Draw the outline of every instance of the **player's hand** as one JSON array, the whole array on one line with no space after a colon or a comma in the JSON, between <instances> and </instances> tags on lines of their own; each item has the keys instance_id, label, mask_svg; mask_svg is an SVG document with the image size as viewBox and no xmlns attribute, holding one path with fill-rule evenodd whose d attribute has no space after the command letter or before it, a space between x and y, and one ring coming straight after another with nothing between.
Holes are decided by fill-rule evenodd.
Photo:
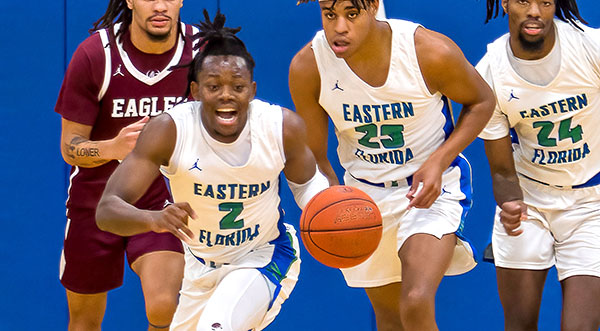
<instances>
[{"instance_id":1,"label":"player's hand","mask_svg":"<svg viewBox=\"0 0 600 331\"><path fill-rule=\"evenodd\" d=\"M111 155L113 159L122 160L132 151L143 128L149 120L148 115L140 120L129 125L121 129L119 133L116 137L112 139L112 148Z\"/></svg>"},{"instance_id":2,"label":"player's hand","mask_svg":"<svg viewBox=\"0 0 600 331\"><path fill-rule=\"evenodd\" d=\"M408 210L413 207L420 208L429 208L441 194L442 173L444 169L441 169L439 165L434 162L430 162L426 161L413 175L413 181L410 189L406 196L409 200Z\"/></svg>"},{"instance_id":3,"label":"player's hand","mask_svg":"<svg viewBox=\"0 0 600 331\"><path fill-rule=\"evenodd\" d=\"M187 202L176 203L170 204L162 210L154 212L150 226L152 231L158 233L169 232L184 242L189 243L194 239L194 234L187 226L189 216L193 219L197 219L197 216L195 212Z\"/></svg>"},{"instance_id":4,"label":"player's hand","mask_svg":"<svg viewBox=\"0 0 600 331\"><path fill-rule=\"evenodd\" d=\"M515 200L511 201L505 202L501 205L500 220L507 234L511 236L516 236L520 235L524 231L520 228L521 222L527 219L527 207L522 200Z\"/></svg>"}]
</instances>

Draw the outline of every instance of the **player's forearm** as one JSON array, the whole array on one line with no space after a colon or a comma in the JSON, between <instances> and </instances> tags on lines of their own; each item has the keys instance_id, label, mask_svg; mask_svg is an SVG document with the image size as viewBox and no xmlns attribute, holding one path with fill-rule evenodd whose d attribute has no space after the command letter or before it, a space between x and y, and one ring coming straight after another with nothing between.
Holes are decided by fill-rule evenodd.
<instances>
[{"instance_id":1,"label":"player's forearm","mask_svg":"<svg viewBox=\"0 0 600 331\"><path fill-rule=\"evenodd\" d=\"M90 168L102 165L112 160L113 158L110 154L110 140L98 141L92 141L80 136L73 136L71 139L63 143L62 149L62 154L65 161L70 165Z\"/></svg>"},{"instance_id":2,"label":"player's forearm","mask_svg":"<svg viewBox=\"0 0 600 331\"><path fill-rule=\"evenodd\" d=\"M152 215L155 211L141 210L126 202L122 199L114 195L102 196L96 211L96 224L101 230L113 233L122 236L130 236L151 231L151 226Z\"/></svg>"},{"instance_id":3,"label":"player's forearm","mask_svg":"<svg viewBox=\"0 0 600 331\"><path fill-rule=\"evenodd\" d=\"M522 191L519 184L519 180L516 174L505 174L496 172L495 174L493 171L491 175L492 179L493 191L496 202L498 206L502 206L506 202L518 200L523 200L523 196Z\"/></svg>"},{"instance_id":4,"label":"player's forearm","mask_svg":"<svg viewBox=\"0 0 600 331\"><path fill-rule=\"evenodd\" d=\"M469 106L465 106L462 110L454 130L448 139L432 155L433 158L437 158L441 165L443 165L444 169L448 167L456 157L460 153L470 144L474 141L487 124L493 112L494 102L483 102Z\"/></svg>"}]
</instances>

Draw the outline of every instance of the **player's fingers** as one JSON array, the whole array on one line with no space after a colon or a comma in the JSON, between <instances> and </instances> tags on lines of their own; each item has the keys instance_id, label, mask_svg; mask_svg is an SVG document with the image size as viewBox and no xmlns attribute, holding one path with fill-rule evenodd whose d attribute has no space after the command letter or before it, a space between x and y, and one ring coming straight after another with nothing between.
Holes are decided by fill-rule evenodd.
<instances>
[{"instance_id":1,"label":"player's fingers","mask_svg":"<svg viewBox=\"0 0 600 331\"><path fill-rule=\"evenodd\" d=\"M186 242L186 243L190 243L192 240L184 232L177 228L175 227L173 227L168 231L180 240Z\"/></svg>"},{"instance_id":2,"label":"player's fingers","mask_svg":"<svg viewBox=\"0 0 600 331\"><path fill-rule=\"evenodd\" d=\"M180 227L179 226L178 231L181 233L186 236L189 241L192 241L194 238L194 233L186 226L184 225Z\"/></svg>"},{"instance_id":3,"label":"player's fingers","mask_svg":"<svg viewBox=\"0 0 600 331\"><path fill-rule=\"evenodd\" d=\"M504 224L504 227L507 234L511 236L517 236L524 232L521 226L521 223L517 224L510 224L508 225Z\"/></svg>"},{"instance_id":4,"label":"player's fingers","mask_svg":"<svg viewBox=\"0 0 600 331\"><path fill-rule=\"evenodd\" d=\"M523 211L521 214L520 220L523 221L527 220L528 219L528 215L526 211Z\"/></svg>"},{"instance_id":5,"label":"player's fingers","mask_svg":"<svg viewBox=\"0 0 600 331\"><path fill-rule=\"evenodd\" d=\"M182 202L180 203L176 203L177 206L186 212L186 214L195 220L197 219L197 215L190 205L186 202Z\"/></svg>"},{"instance_id":6,"label":"player's fingers","mask_svg":"<svg viewBox=\"0 0 600 331\"><path fill-rule=\"evenodd\" d=\"M137 140L137 139L141 133L141 131L136 131L132 132L129 132L124 135L125 137L125 138L133 140Z\"/></svg>"},{"instance_id":7,"label":"player's fingers","mask_svg":"<svg viewBox=\"0 0 600 331\"><path fill-rule=\"evenodd\" d=\"M507 212L503 210L501 211L500 212L500 216L503 221L503 222L512 223L520 222L522 215L519 213L517 213Z\"/></svg>"},{"instance_id":8,"label":"player's fingers","mask_svg":"<svg viewBox=\"0 0 600 331\"><path fill-rule=\"evenodd\" d=\"M132 132L139 132L144 128L145 124L146 123L141 124L137 124L135 123L123 128L123 132L125 133Z\"/></svg>"},{"instance_id":9,"label":"player's fingers","mask_svg":"<svg viewBox=\"0 0 600 331\"><path fill-rule=\"evenodd\" d=\"M131 125L140 124L144 124L148 122L150 118L149 116L146 116L141 119L131 124L130 127Z\"/></svg>"}]
</instances>

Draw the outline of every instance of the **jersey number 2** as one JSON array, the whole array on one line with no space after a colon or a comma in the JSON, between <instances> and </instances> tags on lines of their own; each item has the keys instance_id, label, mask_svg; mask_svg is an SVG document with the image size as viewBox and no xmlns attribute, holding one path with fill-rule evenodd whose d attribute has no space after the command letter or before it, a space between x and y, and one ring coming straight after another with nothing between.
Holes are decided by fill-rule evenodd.
<instances>
[{"instance_id":1,"label":"jersey number 2","mask_svg":"<svg viewBox=\"0 0 600 331\"><path fill-rule=\"evenodd\" d=\"M238 229L243 228L244 224L244 219L235 220L241 213L243 209L243 203L239 202L229 202L227 203L223 203L219 204L219 210L229 212L221 219L220 224L220 229Z\"/></svg>"}]
</instances>

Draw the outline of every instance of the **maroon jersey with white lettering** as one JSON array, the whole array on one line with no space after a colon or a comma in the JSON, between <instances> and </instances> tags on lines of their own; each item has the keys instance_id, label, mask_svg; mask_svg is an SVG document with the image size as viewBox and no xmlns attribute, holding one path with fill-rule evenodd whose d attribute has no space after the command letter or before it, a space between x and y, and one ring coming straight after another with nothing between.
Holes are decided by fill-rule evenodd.
<instances>
[{"instance_id":1,"label":"maroon jersey with white lettering","mask_svg":"<svg viewBox=\"0 0 600 331\"><path fill-rule=\"evenodd\" d=\"M90 141L113 139L122 128L147 116L154 117L171 108L178 102L182 100L187 88L187 68L183 69L169 70L172 66L189 63L194 56L192 35L197 32L196 28L182 23L180 36L175 46L170 50L162 54L149 54L139 51L131 42L129 32L125 32L120 38L116 39L108 29L99 30L80 44L73 56L67 70L55 109L66 120L92 126ZM115 160L94 168L72 167L67 205L68 209L76 208L95 209L108 179L119 163ZM144 196L137 201L136 206L144 208L164 203L169 196L164 180L159 176L150 187ZM118 31L118 24L113 31Z\"/></svg>"}]
</instances>

